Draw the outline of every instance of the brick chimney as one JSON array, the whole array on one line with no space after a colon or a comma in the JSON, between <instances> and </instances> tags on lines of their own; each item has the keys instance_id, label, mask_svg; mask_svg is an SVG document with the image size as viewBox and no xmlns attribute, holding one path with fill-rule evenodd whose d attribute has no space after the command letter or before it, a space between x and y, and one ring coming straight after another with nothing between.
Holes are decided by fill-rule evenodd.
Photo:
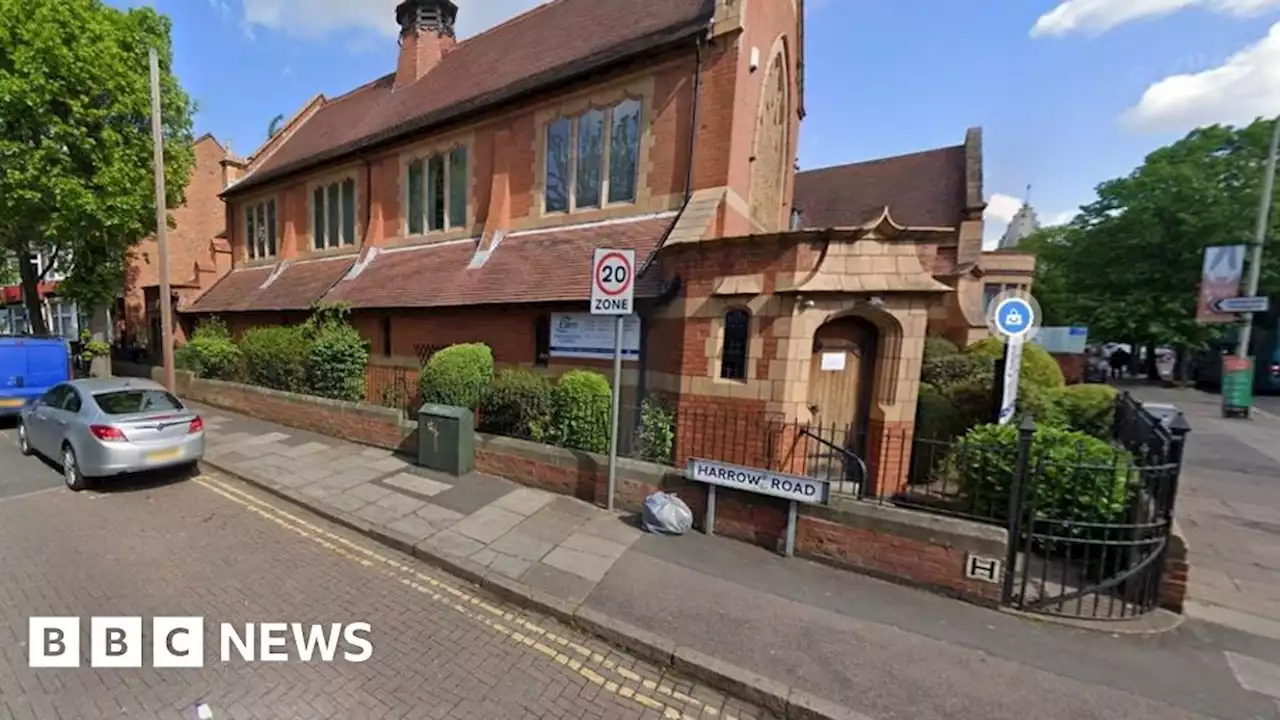
<instances>
[{"instance_id":1,"label":"brick chimney","mask_svg":"<svg viewBox=\"0 0 1280 720\"><path fill-rule=\"evenodd\" d=\"M447 53L456 46L454 30L458 7L452 0L405 0L397 6L396 13L401 30L399 42L400 50L394 88L398 90L411 85L433 69Z\"/></svg>"}]
</instances>

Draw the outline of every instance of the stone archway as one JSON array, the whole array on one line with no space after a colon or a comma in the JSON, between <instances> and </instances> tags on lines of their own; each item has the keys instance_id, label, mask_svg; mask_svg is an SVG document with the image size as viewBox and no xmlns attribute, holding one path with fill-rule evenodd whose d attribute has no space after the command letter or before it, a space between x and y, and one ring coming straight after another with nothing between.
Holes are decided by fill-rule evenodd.
<instances>
[{"instance_id":1,"label":"stone archway","mask_svg":"<svg viewBox=\"0 0 1280 720\"><path fill-rule=\"evenodd\" d=\"M841 482L833 488L838 492L854 492L851 471L833 472L827 466L838 460L848 466L852 461L832 456L831 444L855 454L865 465L865 481L857 490L861 495L891 497L905 485L909 470L913 435L915 396L927 309L906 298L890 298L886 304L874 305L862 299L829 297L815 302L811 309L802 312L799 331L808 336L803 350L809 355L797 359L803 369L803 383L796 417L826 441L807 440L809 450L821 444L829 456L808 455L804 472L823 474Z\"/></svg>"}]
</instances>

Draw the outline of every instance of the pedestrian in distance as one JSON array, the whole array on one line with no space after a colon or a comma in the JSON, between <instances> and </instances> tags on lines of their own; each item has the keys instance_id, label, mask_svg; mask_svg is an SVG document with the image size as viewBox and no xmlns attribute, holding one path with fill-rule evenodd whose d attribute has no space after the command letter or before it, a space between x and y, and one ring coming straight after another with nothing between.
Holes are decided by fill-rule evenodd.
<instances>
[{"instance_id":1,"label":"pedestrian in distance","mask_svg":"<svg viewBox=\"0 0 1280 720\"><path fill-rule=\"evenodd\" d=\"M1109 362L1111 369L1111 379L1122 379L1124 376L1125 368L1129 365L1131 358L1130 353L1122 348L1117 348L1111 354L1109 358Z\"/></svg>"}]
</instances>

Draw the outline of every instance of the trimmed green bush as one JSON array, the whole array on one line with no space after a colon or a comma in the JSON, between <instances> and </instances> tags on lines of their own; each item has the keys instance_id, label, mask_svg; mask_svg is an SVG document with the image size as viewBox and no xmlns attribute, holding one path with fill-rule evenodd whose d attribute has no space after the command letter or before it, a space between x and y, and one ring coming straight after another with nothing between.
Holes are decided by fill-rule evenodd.
<instances>
[{"instance_id":1,"label":"trimmed green bush","mask_svg":"<svg viewBox=\"0 0 1280 720\"><path fill-rule=\"evenodd\" d=\"M365 379L369 356L368 343L356 329L343 320L328 320L313 326L306 364L307 387L311 394L331 399L358 402L365 399Z\"/></svg>"},{"instance_id":2,"label":"trimmed green bush","mask_svg":"<svg viewBox=\"0 0 1280 720\"><path fill-rule=\"evenodd\" d=\"M552 384L546 377L533 371L521 369L504 369L497 374L484 394L480 407L480 429L484 432L529 439L540 442L544 441L551 426L552 408Z\"/></svg>"},{"instance_id":3,"label":"trimmed green bush","mask_svg":"<svg viewBox=\"0 0 1280 720\"><path fill-rule=\"evenodd\" d=\"M311 348L310 337L303 326L260 326L247 330L239 343L243 355L246 379L251 384L287 392L303 393L307 391L307 369Z\"/></svg>"},{"instance_id":4,"label":"trimmed green bush","mask_svg":"<svg viewBox=\"0 0 1280 720\"><path fill-rule=\"evenodd\" d=\"M1132 455L1092 436L1059 428L1039 427L1033 435L1029 461L1029 502L1038 518L1069 520L1078 523L1113 523L1123 515L1128 495ZM987 424L971 429L943 462L942 471L952 476L972 503L994 508L1001 517L1005 515L1016 469L1018 429L1014 424L997 425Z\"/></svg>"},{"instance_id":5,"label":"trimmed green bush","mask_svg":"<svg viewBox=\"0 0 1280 720\"><path fill-rule=\"evenodd\" d=\"M966 417L947 396L931 384L922 383L920 387L917 406L916 437L925 440L949 440L967 429Z\"/></svg>"},{"instance_id":6,"label":"trimmed green bush","mask_svg":"<svg viewBox=\"0 0 1280 720\"><path fill-rule=\"evenodd\" d=\"M1057 402L1063 413L1066 427L1102 439L1110 439L1114 425L1117 390L1113 386L1102 384L1079 384L1063 387L1057 394Z\"/></svg>"},{"instance_id":7,"label":"trimmed green bush","mask_svg":"<svg viewBox=\"0 0 1280 720\"><path fill-rule=\"evenodd\" d=\"M1027 343L1023 347L1021 377L1026 381L1046 389L1057 389L1065 386L1065 380L1060 367L1052 355L1038 345ZM970 345L965 351L966 355L988 359L993 362L1005 355L1005 343L997 338L989 337Z\"/></svg>"},{"instance_id":8,"label":"trimmed green bush","mask_svg":"<svg viewBox=\"0 0 1280 720\"><path fill-rule=\"evenodd\" d=\"M494 377L494 363L492 351L487 345L475 343L454 345L446 348L433 355L423 368L420 379L421 394L424 403L463 407L474 410L478 407L487 389Z\"/></svg>"},{"instance_id":9,"label":"trimmed green bush","mask_svg":"<svg viewBox=\"0 0 1280 720\"><path fill-rule=\"evenodd\" d=\"M931 335L926 337L924 344L923 355L923 359L926 364L933 360L960 354L959 347L944 337L936 335Z\"/></svg>"},{"instance_id":10,"label":"trimmed green bush","mask_svg":"<svg viewBox=\"0 0 1280 720\"><path fill-rule=\"evenodd\" d=\"M217 318L204 319L198 324L189 341L175 351L174 358L176 368L191 371L199 377L208 379L231 380L238 379L241 371L242 355L225 324Z\"/></svg>"},{"instance_id":11,"label":"trimmed green bush","mask_svg":"<svg viewBox=\"0 0 1280 720\"><path fill-rule=\"evenodd\" d=\"M941 392L957 411L962 419L958 433L969 428L991 422L993 418L995 399L992 376L973 377L945 388ZM1019 384L1016 419L1030 412L1037 424L1056 427L1066 427L1066 419L1057 402L1057 394L1022 379Z\"/></svg>"},{"instance_id":12,"label":"trimmed green bush","mask_svg":"<svg viewBox=\"0 0 1280 720\"><path fill-rule=\"evenodd\" d=\"M647 398L642 405L641 420L641 457L654 463L671 464L675 437L675 414L661 403L653 398Z\"/></svg>"},{"instance_id":13,"label":"trimmed green bush","mask_svg":"<svg viewBox=\"0 0 1280 720\"><path fill-rule=\"evenodd\" d=\"M984 378L991 381L994 377L994 361L988 358L965 354L955 354L924 361L921 380L943 391L952 386Z\"/></svg>"},{"instance_id":14,"label":"trimmed green bush","mask_svg":"<svg viewBox=\"0 0 1280 720\"><path fill-rule=\"evenodd\" d=\"M563 447L597 453L606 452L608 448L610 413L612 397L611 386L604 376L596 372L585 370L574 370L564 374L555 385L552 394L553 420L553 436L555 443Z\"/></svg>"}]
</instances>

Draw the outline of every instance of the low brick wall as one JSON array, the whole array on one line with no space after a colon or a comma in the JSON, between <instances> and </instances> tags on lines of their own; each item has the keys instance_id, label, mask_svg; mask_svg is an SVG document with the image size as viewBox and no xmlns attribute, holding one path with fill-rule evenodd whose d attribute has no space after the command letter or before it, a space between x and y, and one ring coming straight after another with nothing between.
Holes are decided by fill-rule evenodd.
<instances>
[{"instance_id":1,"label":"low brick wall","mask_svg":"<svg viewBox=\"0 0 1280 720\"><path fill-rule=\"evenodd\" d=\"M860 501L837 499L829 506L802 506L796 537L796 554L884 578L924 586L984 604L999 603L999 584L965 579L965 565L969 553L1004 560L1007 550L1007 532L1001 528ZM607 460L602 456L502 437L477 434L477 470L554 492L567 494L602 505L606 504ZM778 499L721 488L717 494L716 533L776 550L783 547L786 523L787 502ZM701 530L707 497L706 485L687 482L678 470L661 465L622 458L618 464L616 506L638 512L645 496L660 489L680 496L695 513L695 527Z\"/></svg>"},{"instance_id":2,"label":"low brick wall","mask_svg":"<svg viewBox=\"0 0 1280 720\"><path fill-rule=\"evenodd\" d=\"M186 384L179 378L180 393L188 399L265 420L377 447L398 451L417 456L417 424L404 420L402 411L370 405L332 400L284 392L235 383L188 377Z\"/></svg>"},{"instance_id":3,"label":"low brick wall","mask_svg":"<svg viewBox=\"0 0 1280 720\"><path fill-rule=\"evenodd\" d=\"M999 585L965 579L966 556L970 553L1004 559L1008 540L1003 529L896 508L850 500L835 500L829 507L802 506L796 539L797 554L841 567L935 589L986 604L999 602ZM184 372L178 381L184 398L265 420L357 442L417 455L417 427L397 410L299 395L229 382L197 379ZM503 437L476 434L476 470L605 506L607 487L607 460L604 456ZM781 551L785 536L787 503L778 499L721 488L717 498L716 533ZM686 481L676 468L624 458L618 462L617 507L638 513L646 496L660 489L678 494L695 513L695 526L701 529L707 498L707 486Z\"/></svg>"},{"instance_id":4,"label":"low brick wall","mask_svg":"<svg viewBox=\"0 0 1280 720\"><path fill-rule=\"evenodd\" d=\"M1186 540L1177 522L1174 521L1164 561L1164 575L1161 582L1159 600L1161 608L1182 614L1187 594L1187 587L1190 567L1187 558L1188 550Z\"/></svg>"}]
</instances>

